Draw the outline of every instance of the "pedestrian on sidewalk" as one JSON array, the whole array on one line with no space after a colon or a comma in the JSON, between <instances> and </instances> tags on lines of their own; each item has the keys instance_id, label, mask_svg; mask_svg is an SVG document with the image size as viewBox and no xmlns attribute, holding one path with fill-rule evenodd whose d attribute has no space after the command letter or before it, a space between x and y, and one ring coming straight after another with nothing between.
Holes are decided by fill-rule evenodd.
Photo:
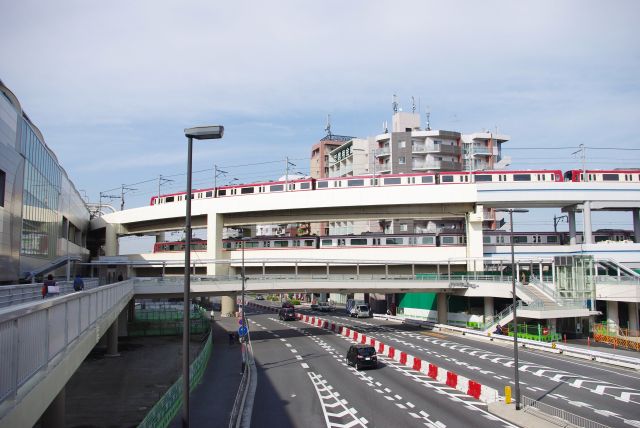
<instances>
[{"instance_id":1,"label":"pedestrian on sidewalk","mask_svg":"<svg viewBox=\"0 0 640 428\"><path fill-rule=\"evenodd\" d=\"M42 290L43 300L47 295L51 294L56 293L57 286L52 274L47 275L47 280L44 281Z\"/></svg>"},{"instance_id":2,"label":"pedestrian on sidewalk","mask_svg":"<svg viewBox=\"0 0 640 428\"><path fill-rule=\"evenodd\" d=\"M76 292L84 290L84 283L80 275L78 274L74 280L73 287Z\"/></svg>"}]
</instances>

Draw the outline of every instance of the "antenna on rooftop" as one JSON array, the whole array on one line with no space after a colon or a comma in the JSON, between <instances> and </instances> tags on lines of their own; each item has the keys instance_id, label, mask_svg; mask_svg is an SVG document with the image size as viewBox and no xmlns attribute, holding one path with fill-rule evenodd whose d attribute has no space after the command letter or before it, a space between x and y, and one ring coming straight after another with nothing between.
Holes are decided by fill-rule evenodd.
<instances>
[{"instance_id":1,"label":"antenna on rooftop","mask_svg":"<svg viewBox=\"0 0 640 428\"><path fill-rule=\"evenodd\" d=\"M393 94L392 99L392 108L394 113L397 113L398 111L398 107L397 98L396 94Z\"/></svg>"},{"instance_id":2,"label":"antenna on rooftop","mask_svg":"<svg viewBox=\"0 0 640 428\"><path fill-rule=\"evenodd\" d=\"M388 133L388 125L387 121L384 121L383 124L383 129L385 134Z\"/></svg>"},{"instance_id":3,"label":"antenna on rooftop","mask_svg":"<svg viewBox=\"0 0 640 428\"><path fill-rule=\"evenodd\" d=\"M327 120L325 130L326 131L328 136L330 137L332 136L331 131L331 117L329 113L327 116Z\"/></svg>"},{"instance_id":4,"label":"antenna on rooftop","mask_svg":"<svg viewBox=\"0 0 640 428\"><path fill-rule=\"evenodd\" d=\"M430 123L430 113L428 110L426 113L426 130L429 131L431 130Z\"/></svg>"},{"instance_id":5,"label":"antenna on rooftop","mask_svg":"<svg viewBox=\"0 0 640 428\"><path fill-rule=\"evenodd\" d=\"M412 113L415 114L416 109L416 105L414 96L411 96L412 108Z\"/></svg>"}]
</instances>

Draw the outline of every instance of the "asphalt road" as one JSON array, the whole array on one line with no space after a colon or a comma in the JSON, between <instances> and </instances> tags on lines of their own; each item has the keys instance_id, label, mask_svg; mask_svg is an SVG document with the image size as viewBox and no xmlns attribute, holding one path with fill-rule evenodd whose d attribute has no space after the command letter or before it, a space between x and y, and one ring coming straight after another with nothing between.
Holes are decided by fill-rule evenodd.
<instances>
[{"instance_id":1,"label":"asphalt road","mask_svg":"<svg viewBox=\"0 0 640 428\"><path fill-rule=\"evenodd\" d=\"M579 360L565 356L524 349L519 349L519 367L521 394L539 401L612 427L640 427L640 374L634 371L585 360ZM479 340L466 336L444 334L378 319L355 319L336 312L332 313L316 314L324 318L334 320L382 341L398 349L496 389L502 392L505 385L513 385L514 369L513 346Z\"/></svg>"},{"instance_id":2,"label":"asphalt road","mask_svg":"<svg viewBox=\"0 0 640 428\"><path fill-rule=\"evenodd\" d=\"M248 317L258 374L258 383L252 416L251 427L317 427L340 426L381 427L404 426L454 427L467 426L505 427L513 425L488 413L487 405L435 381L422 374L398 365L395 361L381 357L379 369L358 371L346 364L345 355L351 341L334 333L297 321L280 321L275 313L261 313L254 309Z\"/></svg>"}]
</instances>

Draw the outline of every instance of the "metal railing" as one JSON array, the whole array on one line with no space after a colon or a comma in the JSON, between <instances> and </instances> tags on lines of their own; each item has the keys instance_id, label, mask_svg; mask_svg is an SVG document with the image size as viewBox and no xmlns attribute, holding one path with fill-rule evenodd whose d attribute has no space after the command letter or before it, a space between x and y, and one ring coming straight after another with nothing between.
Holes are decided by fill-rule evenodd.
<instances>
[{"instance_id":1,"label":"metal railing","mask_svg":"<svg viewBox=\"0 0 640 428\"><path fill-rule=\"evenodd\" d=\"M133 285L130 280L119 283L43 300L39 303L0 314L0 350L2 357L0 361L0 404L9 399L15 399L19 388L39 373L45 375L51 361L74 346L83 335L124 299L128 299L133 296Z\"/></svg>"},{"instance_id":2,"label":"metal railing","mask_svg":"<svg viewBox=\"0 0 640 428\"><path fill-rule=\"evenodd\" d=\"M537 410L536 415L543 417L548 417L550 422L558 424L561 426L572 426L584 428L610 428L608 426L586 418L538 401L522 395L523 410L527 412L527 408L532 408Z\"/></svg>"},{"instance_id":3,"label":"metal railing","mask_svg":"<svg viewBox=\"0 0 640 428\"><path fill-rule=\"evenodd\" d=\"M42 296L41 291L44 283L32 283L34 284L12 285L4 286L0 287L0 308L19 304L37 300L42 300ZM59 281L55 283L60 287L60 295L68 294L74 292L73 285L73 281ZM83 278L85 286L85 290L94 288L99 285L99 280L96 278Z\"/></svg>"}]
</instances>

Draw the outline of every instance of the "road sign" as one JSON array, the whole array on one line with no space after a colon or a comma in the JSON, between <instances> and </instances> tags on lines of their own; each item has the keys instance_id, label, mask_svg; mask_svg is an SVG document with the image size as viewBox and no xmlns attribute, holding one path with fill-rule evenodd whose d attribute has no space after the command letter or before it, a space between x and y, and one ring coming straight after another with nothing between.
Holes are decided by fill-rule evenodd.
<instances>
[{"instance_id":1,"label":"road sign","mask_svg":"<svg viewBox=\"0 0 640 428\"><path fill-rule=\"evenodd\" d=\"M238 322L241 327L244 323L243 317L242 319L241 317L238 321Z\"/></svg>"},{"instance_id":2,"label":"road sign","mask_svg":"<svg viewBox=\"0 0 640 428\"><path fill-rule=\"evenodd\" d=\"M238 333L240 336L244 336L247 335L248 331L247 327L243 325L238 329Z\"/></svg>"}]
</instances>

